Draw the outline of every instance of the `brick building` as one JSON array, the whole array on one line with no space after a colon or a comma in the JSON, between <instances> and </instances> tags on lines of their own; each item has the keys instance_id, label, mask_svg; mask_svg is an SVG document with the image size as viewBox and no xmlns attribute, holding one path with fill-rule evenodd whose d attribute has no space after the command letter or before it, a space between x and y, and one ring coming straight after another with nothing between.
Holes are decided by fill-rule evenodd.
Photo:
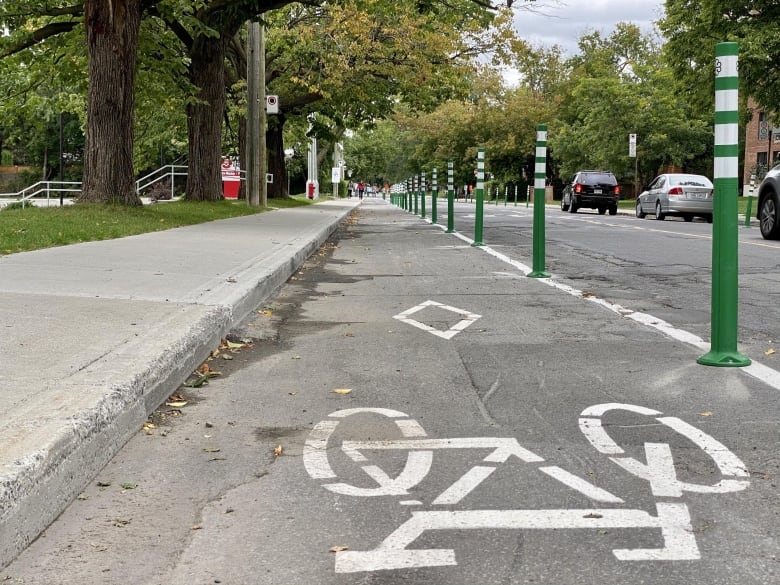
<instances>
[{"instance_id":1,"label":"brick building","mask_svg":"<svg viewBox=\"0 0 780 585\"><path fill-rule=\"evenodd\" d=\"M752 113L752 117L746 128L743 184L746 188L750 185L751 175L755 175L756 186L768 169L780 162L780 126L774 126L767 112L759 108L752 99L748 99L748 108Z\"/></svg>"}]
</instances>

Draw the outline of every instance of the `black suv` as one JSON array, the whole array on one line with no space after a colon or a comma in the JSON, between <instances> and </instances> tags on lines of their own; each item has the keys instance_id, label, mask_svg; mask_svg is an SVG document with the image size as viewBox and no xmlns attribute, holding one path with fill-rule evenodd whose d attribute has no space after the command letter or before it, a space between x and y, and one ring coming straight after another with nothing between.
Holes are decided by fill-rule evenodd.
<instances>
[{"instance_id":1,"label":"black suv","mask_svg":"<svg viewBox=\"0 0 780 585\"><path fill-rule=\"evenodd\" d=\"M561 210L576 213L578 209L583 208L597 209L600 214L604 214L608 210L610 215L616 215L618 203L620 196L620 189L613 173L609 171L583 170L576 173L573 179L565 185L561 202Z\"/></svg>"}]
</instances>

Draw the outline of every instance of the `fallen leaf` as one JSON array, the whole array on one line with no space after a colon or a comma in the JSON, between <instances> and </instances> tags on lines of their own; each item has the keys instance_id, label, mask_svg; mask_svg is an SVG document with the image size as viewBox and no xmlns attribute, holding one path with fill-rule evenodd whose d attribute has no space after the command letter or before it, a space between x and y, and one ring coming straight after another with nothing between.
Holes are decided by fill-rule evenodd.
<instances>
[{"instance_id":1,"label":"fallen leaf","mask_svg":"<svg viewBox=\"0 0 780 585\"><path fill-rule=\"evenodd\" d=\"M166 406L177 408L183 407L183 406L187 405L187 401L177 401L173 402L166 402Z\"/></svg>"},{"instance_id":2,"label":"fallen leaf","mask_svg":"<svg viewBox=\"0 0 780 585\"><path fill-rule=\"evenodd\" d=\"M98 481L97 484L98 487L107 487L111 486L111 484L110 482Z\"/></svg>"},{"instance_id":3,"label":"fallen leaf","mask_svg":"<svg viewBox=\"0 0 780 585\"><path fill-rule=\"evenodd\" d=\"M203 363L198 369L197 371L202 374L204 374L210 371L210 367L208 363Z\"/></svg>"},{"instance_id":4,"label":"fallen leaf","mask_svg":"<svg viewBox=\"0 0 780 585\"><path fill-rule=\"evenodd\" d=\"M264 310L258 311L258 313L269 317L273 315L273 312L269 309Z\"/></svg>"},{"instance_id":5,"label":"fallen leaf","mask_svg":"<svg viewBox=\"0 0 780 585\"><path fill-rule=\"evenodd\" d=\"M130 520L127 519L117 518L113 520L113 525L116 527L123 527L130 523Z\"/></svg>"},{"instance_id":6,"label":"fallen leaf","mask_svg":"<svg viewBox=\"0 0 780 585\"><path fill-rule=\"evenodd\" d=\"M333 393L339 394L340 395L344 395L352 393L352 389L342 388L338 388L331 391Z\"/></svg>"},{"instance_id":7,"label":"fallen leaf","mask_svg":"<svg viewBox=\"0 0 780 585\"><path fill-rule=\"evenodd\" d=\"M349 547L340 545L335 545L337 546L332 546L329 550L329 552L339 552L344 551L349 549Z\"/></svg>"},{"instance_id":8,"label":"fallen leaf","mask_svg":"<svg viewBox=\"0 0 780 585\"><path fill-rule=\"evenodd\" d=\"M283 447L280 445L278 445L273 451L274 455L277 456L277 457L282 455L283 451Z\"/></svg>"},{"instance_id":9,"label":"fallen leaf","mask_svg":"<svg viewBox=\"0 0 780 585\"><path fill-rule=\"evenodd\" d=\"M247 344L243 343L239 343L233 342L228 340L226 345L228 349L237 349L246 347Z\"/></svg>"},{"instance_id":10,"label":"fallen leaf","mask_svg":"<svg viewBox=\"0 0 780 585\"><path fill-rule=\"evenodd\" d=\"M194 524L196 525L191 526L191 530L198 530L202 529L202 525L198 524Z\"/></svg>"},{"instance_id":11,"label":"fallen leaf","mask_svg":"<svg viewBox=\"0 0 780 585\"><path fill-rule=\"evenodd\" d=\"M219 448L209 447L211 448L204 448L203 451L209 453L216 453L221 451L221 449Z\"/></svg>"},{"instance_id":12,"label":"fallen leaf","mask_svg":"<svg viewBox=\"0 0 780 585\"><path fill-rule=\"evenodd\" d=\"M776 350L773 348L771 348L764 352L766 356L771 355L772 355L776 353Z\"/></svg>"},{"instance_id":13,"label":"fallen leaf","mask_svg":"<svg viewBox=\"0 0 780 585\"><path fill-rule=\"evenodd\" d=\"M591 513L584 515L583 518L596 519L603 518L603 516L602 514L594 513Z\"/></svg>"},{"instance_id":14,"label":"fallen leaf","mask_svg":"<svg viewBox=\"0 0 780 585\"><path fill-rule=\"evenodd\" d=\"M301 359L301 356L299 355L295 355L297 356L293 356L292 359Z\"/></svg>"},{"instance_id":15,"label":"fallen leaf","mask_svg":"<svg viewBox=\"0 0 780 585\"><path fill-rule=\"evenodd\" d=\"M708 417L713 415L713 413L709 411L705 411L707 412L702 412L698 414L701 416L703 416Z\"/></svg>"},{"instance_id":16,"label":"fallen leaf","mask_svg":"<svg viewBox=\"0 0 780 585\"><path fill-rule=\"evenodd\" d=\"M127 482L120 484L120 487L125 490L131 490L136 488L138 484L133 482Z\"/></svg>"}]
</instances>

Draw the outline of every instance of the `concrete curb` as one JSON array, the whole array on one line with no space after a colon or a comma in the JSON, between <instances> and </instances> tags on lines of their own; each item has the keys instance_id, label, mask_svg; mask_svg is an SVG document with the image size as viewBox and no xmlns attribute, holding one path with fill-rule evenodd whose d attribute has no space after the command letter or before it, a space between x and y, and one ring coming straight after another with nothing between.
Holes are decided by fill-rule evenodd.
<instances>
[{"instance_id":1,"label":"concrete curb","mask_svg":"<svg viewBox=\"0 0 780 585\"><path fill-rule=\"evenodd\" d=\"M213 291L193 304L172 304L169 317L158 323L137 340L112 350L68 380L56 407L58 412L74 413L57 424L24 431L29 454L15 461L12 469L0 472L0 569L8 564L47 528L68 505L76 498L129 439L140 429L147 418L206 358L224 336L262 302L276 292L310 255L320 247L354 208L350 207L328 225L276 254L247 262L225 287Z\"/></svg>"}]
</instances>

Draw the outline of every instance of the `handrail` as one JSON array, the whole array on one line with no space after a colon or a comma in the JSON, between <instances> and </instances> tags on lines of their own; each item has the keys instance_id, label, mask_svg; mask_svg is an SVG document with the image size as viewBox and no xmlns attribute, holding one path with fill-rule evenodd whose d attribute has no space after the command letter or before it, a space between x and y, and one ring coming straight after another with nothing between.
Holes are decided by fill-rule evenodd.
<instances>
[{"instance_id":1,"label":"handrail","mask_svg":"<svg viewBox=\"0 0 780 585\"><path fill-rule=\"evenodd\" d=\"M40 181L15 193L0 193L0 199L11 198L22 203L22 207L33 198L45 194L48 205L53 193L60 197L64 194L73 193L81 193L83 182L69 181ZM140 195L143 190L148 188L159 182L170 178L171 192L171 198L174 198L174 179L178 176L187 176L187 166L170 164L162 167L136 180L136 193Z\"/></svg>"}]
</instances>

